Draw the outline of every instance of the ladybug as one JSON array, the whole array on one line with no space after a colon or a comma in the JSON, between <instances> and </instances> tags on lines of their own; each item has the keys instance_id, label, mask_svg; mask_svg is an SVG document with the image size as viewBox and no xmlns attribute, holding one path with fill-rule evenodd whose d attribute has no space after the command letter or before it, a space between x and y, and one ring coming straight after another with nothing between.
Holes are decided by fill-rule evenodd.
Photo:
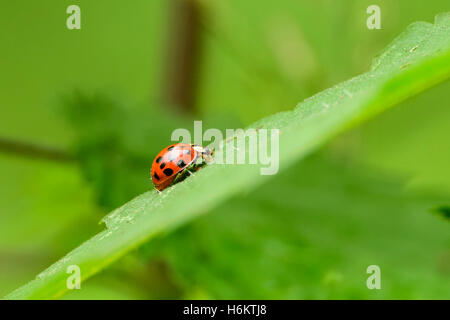
<instances>
[{"instance_id":1,"label":"ladybug","mask_svg":"<svg viewBox=\"0 0 450 320\"><path fill-rule=\"evenodd\" d=\"M211 149L193 144L186 144L178 143L169 146L160 151L154 160L152 165L151 172L152 180L155 187L159 192L171 185L184 180L191 171L195 171L213 160L212 156L213 152Z\"/></svg>"}]
</instances>

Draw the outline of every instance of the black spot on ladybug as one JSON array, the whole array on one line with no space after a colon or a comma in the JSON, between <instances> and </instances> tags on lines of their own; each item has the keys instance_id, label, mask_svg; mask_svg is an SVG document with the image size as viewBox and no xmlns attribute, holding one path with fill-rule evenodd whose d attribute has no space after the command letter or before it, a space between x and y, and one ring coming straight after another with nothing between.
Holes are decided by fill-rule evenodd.
<instances>
[{"instance_id":1,"label":"black spot on ladybug","mask_svg":"<svg viewBox=\"0 0 450 320\"><path fill-rule=\"evenodd\" d=\"M165 167L166 163L163 162L160 166L160 169L163 169Z\"/></svg>"},{"instance_id":2,"label":"black spot on ladybug","mask_svg":"<svg viewBox=\"0 0 450 320\"><path fill-rule=\"evenodd\" d=\"M174 147L175 146L171 146L166 149L169 151L171 151Z\"/></svg>"},{"instance_id":3,"label":"black spot on ladybug","mask_svg":"<svg viewBox=\"0 0 450 320\"><path fill-rule=\"evenodd\" d=\"M179 160L177 163L177 166L181 168L185 167L186 165L186 164L183 160Z\"/></svg>"},{"instance_id":4,"label":"black spot on ladybug","mask_svg":"<svg viewBox=\"0 0 450 320\"><path fill-rule=\"evenodd\" d=\"M163 171L166 176L171 176L173 174L173 170L169 168L164 169Z\"/></svg>"},{"instance_id":5,"label":"black spot on ladybug","mask_svg":"<svg viewBox=\"0 0 450 320\"><path fill-rule=\"evenodd\" d=\"M161 155L160 158L159 156L156 160L156 163L160 163L162 159Z\"/></svg>"},{"instance_id":6,"label":"black spot on ladybug","mask_svg":"<svg viewBox=\"0 0 450 320\"><path fill-rule=\"evenodd\" d=\"M158 173L154 173L154 177L156 180L160 180L160 177L156 174Z\"/></svg>"}]
</instances>

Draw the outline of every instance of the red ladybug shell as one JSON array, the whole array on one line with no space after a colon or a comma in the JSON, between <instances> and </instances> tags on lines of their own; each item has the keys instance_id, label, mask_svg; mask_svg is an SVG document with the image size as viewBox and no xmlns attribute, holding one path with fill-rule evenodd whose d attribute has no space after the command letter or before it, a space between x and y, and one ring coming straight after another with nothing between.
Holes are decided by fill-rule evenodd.
<instances>
[{"instance_id":1,"label":"red ladybug shell","mask_svg":"<svg viewBox=\"0 0 450 320\"><path fill-rule=\"evenodd\" d=\"M198 155L191 144L174 144L165 148L157 155L152 164L151 173L153 183L156 189L160 191L164 189L170 185L178 174L195 161Z\"/></svg>"}]
</instances>

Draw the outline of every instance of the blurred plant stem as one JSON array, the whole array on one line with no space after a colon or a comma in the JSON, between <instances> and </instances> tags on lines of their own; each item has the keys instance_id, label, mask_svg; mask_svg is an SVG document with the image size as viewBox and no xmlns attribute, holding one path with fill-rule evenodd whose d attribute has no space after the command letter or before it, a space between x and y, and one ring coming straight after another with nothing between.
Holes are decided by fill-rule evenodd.
<instances>
[{"instance_id":1,"label":"blurred plant stem","mask_svg":"<svg viewBox=\"0 0 450 320\"><path fill-rule=\"evenodd\" d=\"M172 0L172 7L171 18L172 24L168 36L167 60L163 72L165 75L165 83L162 89L163 100L178 112L187 113L194 113L196 94L201 45L200 18L200 7L196 0Z\"/></svg>"},{"instance_id":2,"label":"blurred plant stem","mask_svg":"<svg viewBox=\"0 0 450 320\"><path fill-rule=\"evenodd\" d=\"M12 139L0 138L0 153L6 153L13 154L24 157L29 158L43 159L48 160L60 162L70 162L75 161L75 158L67 152L52 147L40 145L32 143L15 140Z\"/></svg>"}]
</instances>

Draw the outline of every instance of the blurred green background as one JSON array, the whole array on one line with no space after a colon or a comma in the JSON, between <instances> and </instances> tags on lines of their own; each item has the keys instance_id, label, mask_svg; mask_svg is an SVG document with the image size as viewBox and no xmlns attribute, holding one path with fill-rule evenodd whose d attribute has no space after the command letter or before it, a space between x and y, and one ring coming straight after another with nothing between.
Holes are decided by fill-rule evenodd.
<instances>
[{"instance_id":1,"label":"blurred green background","mask_svg":"<svg viewBox=\"0 0 450 320\"><path fill-rule=\"evenodd\" d=\"M100 218L111 210L152 187L148 172L155 154L170 142L170 132L177 127L192 129L194 119L202 119L204 128L241 128L267 115L293 108L300 100L369 69L372 58L411 23L419 20L431 22L436 14L450 9L448 0L399 0L395 1L359 0L286 0L278 1L202 0L187 2L180 0L71 0L15 1L0 3L0 96L1 100L0 139L0 297L21 285L101 229ZM163 298L294 299L450 299L450 130L449 85L448 81L406 102L363 125L344 134L290 170L253 191L229 200L204 217L136 250L66 295L66 299L159 299ZM73 3L81 7L82 30L66 29L66 8ZM373 3L381 6L382 30L368 30L366 8ZM381 267L382 290L368 290L366 268L373 263Z\"/></svg>"}]
</instances>

